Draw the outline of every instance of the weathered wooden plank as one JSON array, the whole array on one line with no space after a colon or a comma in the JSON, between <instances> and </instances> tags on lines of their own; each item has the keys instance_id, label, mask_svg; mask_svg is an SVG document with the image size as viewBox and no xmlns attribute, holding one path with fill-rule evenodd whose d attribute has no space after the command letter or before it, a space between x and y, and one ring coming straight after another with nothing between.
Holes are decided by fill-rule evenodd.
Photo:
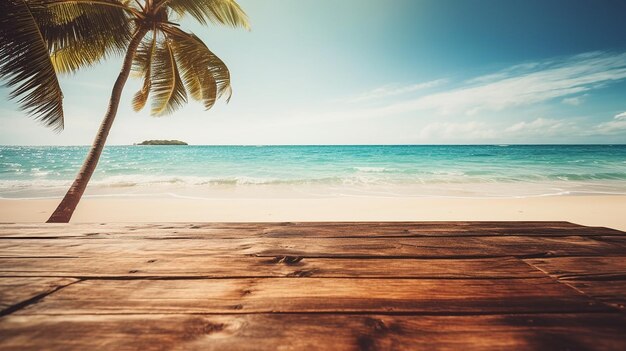
<instances>
[{"instance_id":1,"label":"weathered wooden plank","mask_svg":"<svg viewBox=\"0 0 626 351\"><path fill-rule=\"evenodd\" d=\"M505 350L626 350L626 338L622 335L626 319L619 314L510 315L438 316L345 315L269 314L251 314L247 315L76 315L54 316L12 316L0 320L0 349L39 350L172 350L390 350Z\"/></svg>"},{"instance_id":2,"label":"weathered wooden plank","mask_svg":"<svg viewBox=\"0 0 626 351\"><path fill-rule=\"evenodd\" d=\"M363 349L605 349L625 349L626 339L623 335L626 315L617 312L624 302L626 234L604 228L587 228L568 223L433 222L429 223L216 223L81 225L0 225L0 277L0 302L14 291L29 292L15 299L19 305L0 319L0 349L234 349ZM64 282L45 290L45 280ZM81 280L37 277L86 277ZM561 281L544 277L544 271Z\"/></svg>"},{"instance_id":3,"label":"weathered wooden plank","mask_svg":"<svg viewBox=\"0 0 626 351\"><path fill-rule=\"evenodd\" d=\"M424 226L404 226L396 224L385 226L374 226L360 223L351 225L322 226L318 227L313 225L285 226L260 225L256 228L201 228L203 227L165 229L159 228L137 229L131 232L126 231L91 234L103 237L144 238L190 238L199 239L212 238L235 239L243 237L262 237L285 238L295 237L308 238L394 238L435 236L439 237L500 236L512 235L557 237L562 236L626 236L626 233L607 228L575 227L556 228L535 226L525 227L482 227L476 226L468 227Z\"/></svg>"},{"instance_id":4,"label":"weathered wooden plank","mask_svg":"<svg viewBox=\"0 0 626 351\"><path fill-rule=\"evenodd\" d=\"M34 240L8 239L0 240L0 257L90 257L106 255L125 255L129 257L145 257L157 255L175 254L180 256L193 255L229 256L240 255L322 257L356 257L360 256L375 257L456 258L471 258L508 256L527 257L562 256L594 256L623 255L626 249L616 244L585 237L542 237L504 236L502 237L468 237L462 238L444 237L396 238L280 238L212 239L199 240L189 239L155 239L149 240L119 239L40 239Z\"/></svg>"},{"instance_id":5,"label":"weathered wooden plank","mask_svg":"<svg viewBox=\"0 0 626 351\"><path fill-rule=\"evenodd\" d=\"M277 223L146 223L130 224L116 223L88 224L18 224L0 225L0 238L58 238L110 238L117 237L142 239L152 237L162 238L183 237L193 236L195 238L237 238L262 236L265 228L277 226L290 225L290 223L283 224Z\"/></svg>"},{"instance_id":6,"label":"weathered wooden plank","mask_svg":"<svg viewBox=\"0 0 626 351\"><path fill-rule=\"evenodd\" d=\"M467 313L531 313L609 311L613 309L597 303L574 290L549 278L520 280L505 280L381 279L370 279L300 278L296 279L268 278L264 279L127 280L88 280L71 285L47 297L39 303L16 312L22 314L93 314L126 313L203 313L318 312L400 313L452 314Z\"/></svg>"},{"instance_id":7,"label":"weathered wooden plank","mask_svg":"<svg viewBox=\"0 0 626 351\"><path fill-rule=\"evenodd\" d=\"M619 309L626 310L626 254L625 256L609 257L567 257L540 259L531 259L525 260L527 263L558 279L565 284L571 286L584 293Z\"/></svg>"},{"instance_id":8,"label":"weathered wooden plank","mask_svg":"<svg viewBox=\"0 0 626 351\"><path fill-rule=\"evenodd\" d=\"M259 241L254 238L231 240L218 239L204 240L183 239L169 240L157 240L109 239L100 239L64 238L62 239L38 239L34 240L14 239L8 239L0 240L0 257L99 257L115 255L133 257L145 257L146 255L175 254L179 256L192 255L209 255L214 256L219 255L248 254L253 252L252 246Z\"/></svg>"},{"instance_id":9,"label":"weathered wooden plank","mask_svg":"<svg viewBox=\"0 0 626 351\"><path fill-rule=\"evenodd\" d=\"M594 255L601 255L624 254L624 249L611 244L584 237L548 238L517 236L507 236L505 237L467 237L463 238L431 237L388 239L383 238L341 239L280 239L276 242L266 238L266 247L254 247L258 250L255 254L261 256L269 256L286 255L308 257L341 257L364 256L390 256L443 258L484 257L505 256L528 257Z\"/></svg>"},{"instance_id":10,"label":"weathered wooden plank","mask_svg":"<svg viewBox=\"0 0 626 351\"><path fill-rule=\"evenodd\" d=\"M358 277L366 278L389 277L437 278L445 279L456 278L532 278L542 277L546 275L515 258L495 258L458 260L450 259L358 259L274 258L247 256L216 257L208 256L198 256L190 257L169 255L151 259L121 256L83 258L0 258L0 276L34 276L87 277L203 277L210 278L243 277Z\"/></svg>"},{"instance_id":11,"label":"weathered wooden plank","mask_svg":"<svg viewBox=\"0 0 626 351\"><path fill-rule=\"evenodd\" d=\"M108 223L104 224L25 224L4 226L0 225L0 239L11 238L31 239L48 238L129 238L143 239L151 237L160 238L184 237L188 234L201 234L196 237L219 238L240 238L261 236L264 226L260 224L227 224L211 223L204 225L174 223L162 224L145 223L141 224Z\"/></svg>"},{"instance_id":12,"label":"weathered wooden plank","mask_svg":"<svg viewBox=\"0 0 626 351\"><path fill-rule=\"evenodd\" d=\"M330 225L322 225L318 223L297 223L293 225L269 226L264 229L263 235L267 237L290 237L294 236L305 237L409 237L434 236L501 236L505 235L526 236L570 236L574 235L597 236L626 235L626 233L613 229L601 227L586 227L564 222L418 222L388 223L334 223Z\"/></svg>"},{"instance_id":13,"label":"weathered wooden plank","mask_svg":"<svg viewBox=\"0 0 626 351\"><path fill-rule=\"evenodd\" d=\"M622 311L626 311L626 279L620 280L563 280L563 282L594 298L610 305Z\"/></svg>"},{"instance_id":14,"label":"weathered wooden plank","mask_svg":"<svg viewBox=\"0 0 626 351\"><path fill-rule=\"evenodd\" d=\"M131 238L164 237L223 238L237 238L255 236L272 237L390 237L449 236L489 236L512 235L545 236L567 236L574 235L599 236L626 235L624 232L604 227L587 227L565 222L353 222L302 222L300 223L192 223L140 224L108 224L104 225L90 224L48 225L35 224L31 225L18 224L8 225L0 225L0 238L16 237L25 238L58 237L118 237Z\"/></svg>"},{"instance_id":15,"label":"weathered wooden plank","mask_svg":"<svg viewBox=\"0 0 626 351\"><path fill-rule=\"evenodd\" d=\"M559 279L611 279L611 277L626 277L626 253L624 256L592 257L559 257L532 259L525 259L524 261L533 266Z\"/></svg>"},{"instance_id":16,"label":"weathered wooden plank","mask_svg":"<svg viewBox=\"0 0 626 351\"><path fill-rule=\"evenodd\" d=\"M76 279L62 278L0 278L0 315L6 314L17 305L34 298L54 291L62 287L77 281Z\"/></svg>"},{"instance_id":17,"label":"weathered wooden plank","mask_svg":"<svg viewBox=\"0 0 626 351\"><path fill-rule=\"evenodd\" d=\"M601 236L597 237L597 240L609 243L620 247L624 250L626 251L626 236Z\"/></svg>"}]
</instances>

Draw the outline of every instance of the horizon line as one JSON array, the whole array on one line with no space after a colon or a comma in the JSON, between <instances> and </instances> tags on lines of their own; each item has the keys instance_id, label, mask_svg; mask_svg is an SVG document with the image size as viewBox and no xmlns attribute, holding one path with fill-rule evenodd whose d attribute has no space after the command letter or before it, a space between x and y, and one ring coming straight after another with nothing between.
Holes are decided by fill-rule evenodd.
<instances>
[{"instance_id":1,"label":"horizon line","mask_svg":"<svg viewBox=\"0 0 626 351\"><path fill-rule=\"evenodd\" d=\"M227 146L250 147L278 147L282 146L287 147L299 146L306 147L315 147L326 146L330 147L343 146L626 146L626 143L480 143L466 144L462 143L456 144L445 144L440 144L198 144L176 145L147 145L125 144L110 144L105 146L213 146L218 147ZM87 147L92 146L89 144L46 145L11 144L0 144L0 147Z\"/></svg>"}]
</instances>

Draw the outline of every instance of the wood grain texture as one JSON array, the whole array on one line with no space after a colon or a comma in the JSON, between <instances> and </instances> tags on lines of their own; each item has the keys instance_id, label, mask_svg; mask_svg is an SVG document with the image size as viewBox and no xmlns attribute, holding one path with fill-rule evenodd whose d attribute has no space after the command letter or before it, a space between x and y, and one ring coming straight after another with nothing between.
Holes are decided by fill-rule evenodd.
<instances>
[{"instance_id":1,"label":"wood grain texture","mask_svg":"<svg viewBox=\"0 0 626 351\"><path fill-rule=\"evenodd\" d=\"M0 258L17 257L90 257L123 255L127 257L146 257L170 254L180 256L208 256L256 255L265 257L286 256L315 257L387 257L410 258L478 258L511 256L525 258L536 257L577 256L603 256L618 255L624 252L626 248L611 242L600 241L590 237L575 236L567 237L543 237L506 236L502 237L431 237L409 238L271 238L209 239L200 240L194 239L100 239L64 238L31 240L17 239L0 239Z\"/></svg>"},{"instance_id":2,"label":"wood grain texture","mask_svg":"<svg viewBox=\"0 0 626 351\"><path fill-rule=\"evenodd\" d=\"M266 279L130 280L94 280L79 282L43 299L40 303L25 308L15 313L24 314L49 313L53 314L154 313L293 313L299 312L326 313L332 312L453 314L458 313L520 313L609 311L607 307L549 278L542 278L511 282L507 280L377 279L296 278L291 279L270 278Z\"/></svg>"},{"instance_id":3,"label":"wood grain texture","mask_svg":"<svg viewBox=\"0 0 626 351\"><path fill-rule=\"evenodd\" d=\"M376 223L361 223L356 225L352 223L294 223L290 225L270 226L264 230L263 235L269 237L332 237L343 238L366 237L396 237L449 236L505 236L510 235L521 236L570 236L574 235L595 236L602 236L623 235L623 232L608 228L600 227L584 227L566 222L422 222L418 223L404 222L378 222Z\"/></svg>"},{"instance_id":4,"label":"wood grain texture","mask_svg":"<svg viewBox=\"0 0 626 351\"><path fill-rule=\"evenodd\" d=\"M0 278L0 315L7 313L9 309L21 303L34 298L54 291L60 287L66 286L77 281L76 279L50 278Z\"/></svg>"},{"instance_id":5,"label":"wood grain texture","mask_svg":"<svg viewBox=\"0 0 626 351\"><path fill-rule=\"evenodd\" d=\"M189 223L113 224L56 224L52 227L42 227L37 224L0 224L0 238L18 237L23 238L65 237L70 238L173 238L218 239L260 237L287 237L316 238L325 237L329 238L390 237L453 236L501 236L512 235L535 236L569 236L573 235L594 236L616 236L625 235L621 231L603 227L587 227L565 222L294 222L284 223Z\"/></svg>"},{"instance_id":6,"label":"wood grain texture","mask_svg":"<svg viewBox=\"0 0 626 351\"><path fill-rule=\"evenodd\" d=\"M588 280L595 279L599 279L626 278L626 254L622 256L602 257L559 257L535 259L526 259L524 261L550 275L560 279L584 279Z\"/></svg>"},{"instance_id":7,"label":"wood grain texture","mask_svg":"<svg viewBox=\"0 0 626 351\"><path fill-rule=\"evenodd\" d=\"M581 280L566 280L565 283L590 296L597 300L601 301L614 307L626 313L626 280L587 280L589 281Z\"/></svg>"},{"instance_id":8,"label":"wood grain texture","mask_svg":"<svg viewBox=\"0 0 626 351\"><path fill-rule=\"evenodd\" d=\"M47 225L31 224L0 224L0 324L0 350L302 350L396 350L413 349L452 350L625 350L626 233L606 228L589 228L565 222L342 222L334 223L176 223Z\"/></svg>"},{"instance_id":9,"label":"wood grain texture","mask_svg":"<svg viewBox=\"0 0 626 351\"><path fill-rule=\"evenodd\" d=\"M542 259L533 259L525 260L527 263L556 278L563 283L568 285L600 301L602 301L623 311L626 311L626 255L613 257L565 257Z\"/></svg>"},{"instance_id":10,"label":"wood grain texture","mask_svg":"<svg viewBox=\"0 0 626 351\"><path fill-rule=\"evenodd\" d=\"M621 314L555 314L476 316L410 316L364 315L251 314L247 315L75 315L53 316L12 316L0 320L0 350L48 350L52 351L79 350L224 350L424 350L621 350L626 349L626 340L622 335L626 319Z\"/></svg>"},{"instance_id":11,"label":"wood grain texture","mask_svg":"<svg viewBox=\"0 0 626 351\"><path fill-rule=\"evenodd\" d=\"M84 258L0 258L0 276L17 276L21 277L42 276L91 278L104 278L125 277L129 278L164 277L198 278L277 277L320 277L403 278L436 278L440 279L471 278L515 279L545 277L543 273L515 258L494 258L458 260L454 259L338 259L278 257L235 256L225 257L201 256L188 257L171 255L157 256L149 259L120 255L104 257Z\"/></svg>"}]
</instances>

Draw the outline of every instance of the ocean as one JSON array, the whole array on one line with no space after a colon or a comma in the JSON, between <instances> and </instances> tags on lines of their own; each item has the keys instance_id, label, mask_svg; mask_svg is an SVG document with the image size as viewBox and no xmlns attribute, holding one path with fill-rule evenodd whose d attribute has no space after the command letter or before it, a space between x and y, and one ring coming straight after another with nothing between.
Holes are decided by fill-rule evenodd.
<instances>
[{"instance_id":1,"label":"ocean","mask_svg":"<svg viewBox=\"0 0 626 351\"><path fill-rule=\"evenodd\" d=\"M326 197L330 196L433 197L523 197L557 195L626 194L626 145L522 145L438 146L109 146L105 149L85 196L160 196L205 198L238 197ZM87 146L50 147L0 146L0 198L52 198L62 196L78 171L88 150Z\"/></svg>"}]
</instances>

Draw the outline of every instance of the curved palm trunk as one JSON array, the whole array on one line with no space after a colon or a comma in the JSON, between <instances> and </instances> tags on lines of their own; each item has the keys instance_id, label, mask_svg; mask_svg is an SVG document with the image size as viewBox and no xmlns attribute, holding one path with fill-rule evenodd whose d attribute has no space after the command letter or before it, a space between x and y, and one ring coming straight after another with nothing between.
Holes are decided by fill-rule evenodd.
<instances>
[{"instance_id":1,"label":"curved palm trunk","mask_svg":"<svg viewBox=\"0 0 626 351\"><path fill-rule=\"evenodd\" d=\"M142 39L149 29L139 28L133 37L130 43L126 53L121 71L113 87L108 108L92 146L79 172L70 188L61 202L46 223L68 223L80 200L85 190L87 185L95 170L117 112L122 91L131 71L133 58Z\"/></svg>"}]
</instances>

